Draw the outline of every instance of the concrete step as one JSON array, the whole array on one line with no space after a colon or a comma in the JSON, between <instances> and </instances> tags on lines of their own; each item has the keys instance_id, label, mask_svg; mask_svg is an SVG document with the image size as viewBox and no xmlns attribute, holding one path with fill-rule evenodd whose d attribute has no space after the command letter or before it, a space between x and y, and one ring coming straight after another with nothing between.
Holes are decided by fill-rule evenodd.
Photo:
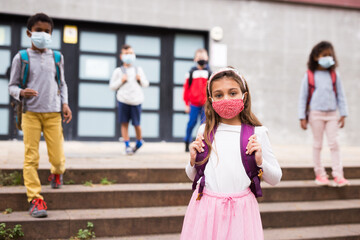
<instances>
[{"instance_id":1,"label":"concrete step","mask_svg":"<svg viewBox=\"0 0 360 240\"><path fill-rule=\"evenodd\" d=\"M275 229L268 229L264 230L264 240L296 240L300 239L307 240L360 240L360 224L342 224L340 225L330 225L310 227L285 228ZM136 237L132 239L136 240Z\"/></svg>"},{"instance_id":2,"label":"concrete step","mask_svg":"<svg viewBox=\"0 0 360 240\"><path fill-rule=\"evenodd\" d=\"M29 216L27 212L16 212L6 215L0 215L0 222L5 222L10 228L16 224L21 224L25 235L25 239L35 239L68 238L74 235L81 229L85 228L88 221L91 221L94 225L94 231L97 237L120 236L158 234L179 233L182 227L183 218L186 210L186 206L179 207L143 208L106 209L69 210L62 210L48 211L48 218L35 219Z\"/></svg>"},{"instance_id":3,"label":"concrete step","mask_svg":"<svg viewBox=\"0 0 360 240\"><path fill-rule=\"evenodd\" d=\"M314 180L315 178L314 171L312 167L282 167L283 176L282 179L287 181L290 180ZM351 166L347 166L345 167L344 168L344 176L349 179L354 179L359 178L360 174L360 168L359 166L349 167ZM326 170L327 174L332 178L331 172L331 168L327 167Z\"/></svg>"},{"instance_id":4,"label":"concrete step","mask_svg":"<svg viewBox=\"0 0 360 240\"><path fill-rule=\"evenodd\" d=\"M124 208L118 209L96 209L74 210L48 210L49 218L41 219L35 219L29 216L27 212L16 212L6 215L0 215L0 222L5 222L8 226L12 226L16 224L22 224L26 239L41 239L54 237L59 238L67 238L76 233L78 229L85 227L88 221L93 222L95 226L94 230L97 237L116 236L125 236L178 233L181 231L183 219L186 210L186 206L179 206L175 207ZM281 203L260 203L260 210L264 228L287 228L347 224L360 224L360 200L337 200L335 201L324 201Z\"/></svg>"},{"instance_id":5,"label":"concrete step","mask_svg":"<svg viewBox=\"0 0 360 240\"><path fill-rule=\"evenodd\" d=\"M164 234L158 235L149 235L135 236L117 237L113 237L97 238L97 240L179 240L180 238L180 234Z\"/></svg>"},{"instance_id":6,"label":"concrete step","mask_svg":"<svg viewBox=\"0 0 360 240\"><path fill-rule=\"evenodd\" d=\"M81 184L86 181L90 180L94 183L100 183L101 179L106 178L109 180L116 181L116 183L170 183L187 182L191 181L186 176L184 168L143 168L127 168L107 169L103 168L89 169L67 169L64 175L64 182L72 180L75 184ZM311 180L315 179L313 169L308 167L286 167L282 168L283 172L282 180ZM346 178L353 179L360 177L360 167L344 167L344 173ZM40 169L38 171L40 180L43 185L49 184L48 179L50 173L49 169ZM2 169L2 173L10 173L15 171L22 172L22 168L12 168L10 169ZM327 171L330 177L331 175L331 169L327 167Z\"/></svg>"},{"instance_id":7,"label":"concrete step","mask_svg":"<svg viewBox=\"0 0 360 240\"><path fill-rule=\"evenodd\" d=\"M272 229L264 229L264 239L267 240L332 240L360 240L360 224L345 224L343 225L332 225L309 227L286 228ZM140 236L120 237L98 238L96 239L100 240L176 240L180 239L180 234L162 234L160 235L146 235Z\"/></svg>"},{"instance_id":8,"label":"concrete step","mask_svg":"<svg viewBox=\"0 0 360 240\"><path fill-rule=\"evenodd\" d=\"M51 189L50 185L42 187L42 193L49 209L55 210L76 209L88 209L93 208L97 209L102 208L118 208L141 207L168 206L180 206L187 205L192 193L190 183L161 183L155 184L150 183L146 184L125 184L103 185L93 185L92 187L81 185L66 185L59 189ZM29 205L26 200L26 190L24 186L17 186L15 187L0 187L0 210L10 208L16 211L23 211L28 209Z\"/></svg>"},{"instance_id":9,"label":"concrete step","mask_svg":"<svg viewBox=\"0 0 360 240\"><path fill-rule=\"evenodd\" d=\"M42 188L42 193L47 203L49 209L56 210L74 209L107 208L149 207L162 206L176 206L187 205L191 196L192 192L190 183L150 183L146 184L129 184L99 185L94 185L91 187L80 185L66 185L59 189L51 189L49 185ZM328 187L319 187L312 181L282 181L276 187L263 183L263 197L258 199L259 202L283 202L306 201L334 200L341 199L357 199L360 195L360 179L353 179L350 186L340 188ZM10 208L16 211L23 211L28 209L28 205L25 195L26 190L24 186L16 186L14 187L0 187L0 210Z\"/></svg>"},{"instance_id":10,"label":"concrete step","mask_svg":"<svg viewBox=\"0 0 360 240\"><path fill-rule=\"evenodd\" d=\"M282 202L305 201L313 201L345 199L358 199L360 196L360 179L350 179L350 186L341 187L325 186L317 186L313 180L297 181L281 181L278 185L274 186L270 186L270 184L262 183L263 197L258 199L259 202Z\"/></svg>"},{"instance_id":11,"label":"concrete step","mask_svg":"<svg viewBox=\"0 0 360 240\"><path fill-rule=\"evenodd\" d=\"M100 168L92 169L67 169L63 177L65 182L72 180L76 184L81 184L85 182L90 180L94 183L100 183L101 179L106 178L117 183L168 183L189 182L189 180L185 173L185 165L184 168L134 168L104 169ZM38 172L40 181L44 186L49 184L48 178L50 174L49 169L39 169ZM22 168L16 168L12 169L2 169L1 171L4 173L10 173L15 171L22 172Z\"/></svg>"},{"instance_id":12,"label":"concrete step","mask_svg":"<svg viewBox=\"0 0 360 240\"><path fill-rule=\"evenodd\" d=\"M360 199L354 200L336 200L324 201L294 202L272 203L262 203L259 205L264 229L265 228L283 228L292 227L315 226L323 225L346 224L356 224L360 223Z\"/></svg>"}]
</instances>

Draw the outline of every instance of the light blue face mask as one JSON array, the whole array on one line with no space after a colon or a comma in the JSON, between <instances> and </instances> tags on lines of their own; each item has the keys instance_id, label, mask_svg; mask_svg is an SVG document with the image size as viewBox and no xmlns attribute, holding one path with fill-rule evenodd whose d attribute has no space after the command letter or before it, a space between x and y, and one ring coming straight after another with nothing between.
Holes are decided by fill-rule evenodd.
<instances>
[{"instance_id":1,"label":"light blue face mask","mask_svg":"<svg viewBox=\"0 0 360 240\"><path fill-rule=\"evenodd\" d=\"M52 42L51 35L47 33L43 32L32 32L31 39L32 42L35 46L36 47L40 49L44 49L48 47L51 43Z\"/></svg>"},{"instance_id":2,"label":"light blue face mask","mask_svg":"<svg viewBox=\"0 0 360 240\"><path fill-rule=\"evenodd\" d=\"M135 58L135 54L123 54L122 57L122 61L127 64L131 64L135 62L136 56Z\"/></svg>"},{"instance_id":3,"label":"light blue face mask","mask_svg":"<svg viewBox=\"0 0 360 240\"><path fill-rule=\"evenodd\" d=\"M327 56L325 57L321 57L318 61L319 65L326 69L334 65L335 63L335 62L332 56Z\"/></svg>"}]
</instances>

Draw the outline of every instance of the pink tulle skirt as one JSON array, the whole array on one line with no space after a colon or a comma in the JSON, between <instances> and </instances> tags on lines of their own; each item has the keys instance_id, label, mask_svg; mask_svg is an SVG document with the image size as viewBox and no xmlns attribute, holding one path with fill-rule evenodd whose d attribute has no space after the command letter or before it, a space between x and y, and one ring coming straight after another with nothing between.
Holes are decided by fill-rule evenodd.
<instances>
[{"instance_id":1,"label":"pink tulle skirt","mask_svg":"<svg viewBox=\"0 0 360 240\"><path fill-rule=\"evenodd\" d=\"M211 192L204 189L202 199L197 201L198 189L196 189L193 194L186 212L181 235L181 240L264 240L261 220L258 203L250 189L247 189L239 193L231 194L224 194Z\"/></svg>"}]
</instances>

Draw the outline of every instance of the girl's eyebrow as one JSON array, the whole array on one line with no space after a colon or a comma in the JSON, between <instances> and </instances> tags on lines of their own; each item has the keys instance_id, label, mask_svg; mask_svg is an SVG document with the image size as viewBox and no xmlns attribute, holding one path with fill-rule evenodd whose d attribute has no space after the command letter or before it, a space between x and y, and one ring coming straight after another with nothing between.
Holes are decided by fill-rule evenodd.
<instances>
[{"instance_id":1,"label":"girl's eyebrow","mask_svg":"<svg viewBox=\"0 0 360 240\"><path fill-rule=\"evenodd\" d=\"M218 92L222 93L222 90L216 90L214 91L213 92L213 93L217 93Z\"/></svg>"}]
</instances>

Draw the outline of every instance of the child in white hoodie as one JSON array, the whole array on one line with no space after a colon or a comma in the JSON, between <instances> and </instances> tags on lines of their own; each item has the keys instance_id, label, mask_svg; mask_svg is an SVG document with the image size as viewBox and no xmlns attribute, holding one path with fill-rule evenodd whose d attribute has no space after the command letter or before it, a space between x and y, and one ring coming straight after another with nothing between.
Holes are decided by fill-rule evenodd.
<instances>
[{"instance_id":1,"label":"child in white hoodie","mask_svg":"<svg viewBox=\"0 0 360 240\"><path fill-rule=\"evenodd\" d=\"M119 120L121 124L121 134L124 140L126 154L130 155L137 151L143 144L140 124L141 106L144 100L144 95L142 87L148 87L149 83L142 69L133 65L136 58L134 51L130 45L126 44L122 46L120 58L124 64L120 67L116 68L113 73L110 82L110 89L117 91L117 96L119 111ZM130 148L130 141L128 129L130 118L135 129L136 135L136 144L134 148Z\"/></svg>"}]
</instances>

